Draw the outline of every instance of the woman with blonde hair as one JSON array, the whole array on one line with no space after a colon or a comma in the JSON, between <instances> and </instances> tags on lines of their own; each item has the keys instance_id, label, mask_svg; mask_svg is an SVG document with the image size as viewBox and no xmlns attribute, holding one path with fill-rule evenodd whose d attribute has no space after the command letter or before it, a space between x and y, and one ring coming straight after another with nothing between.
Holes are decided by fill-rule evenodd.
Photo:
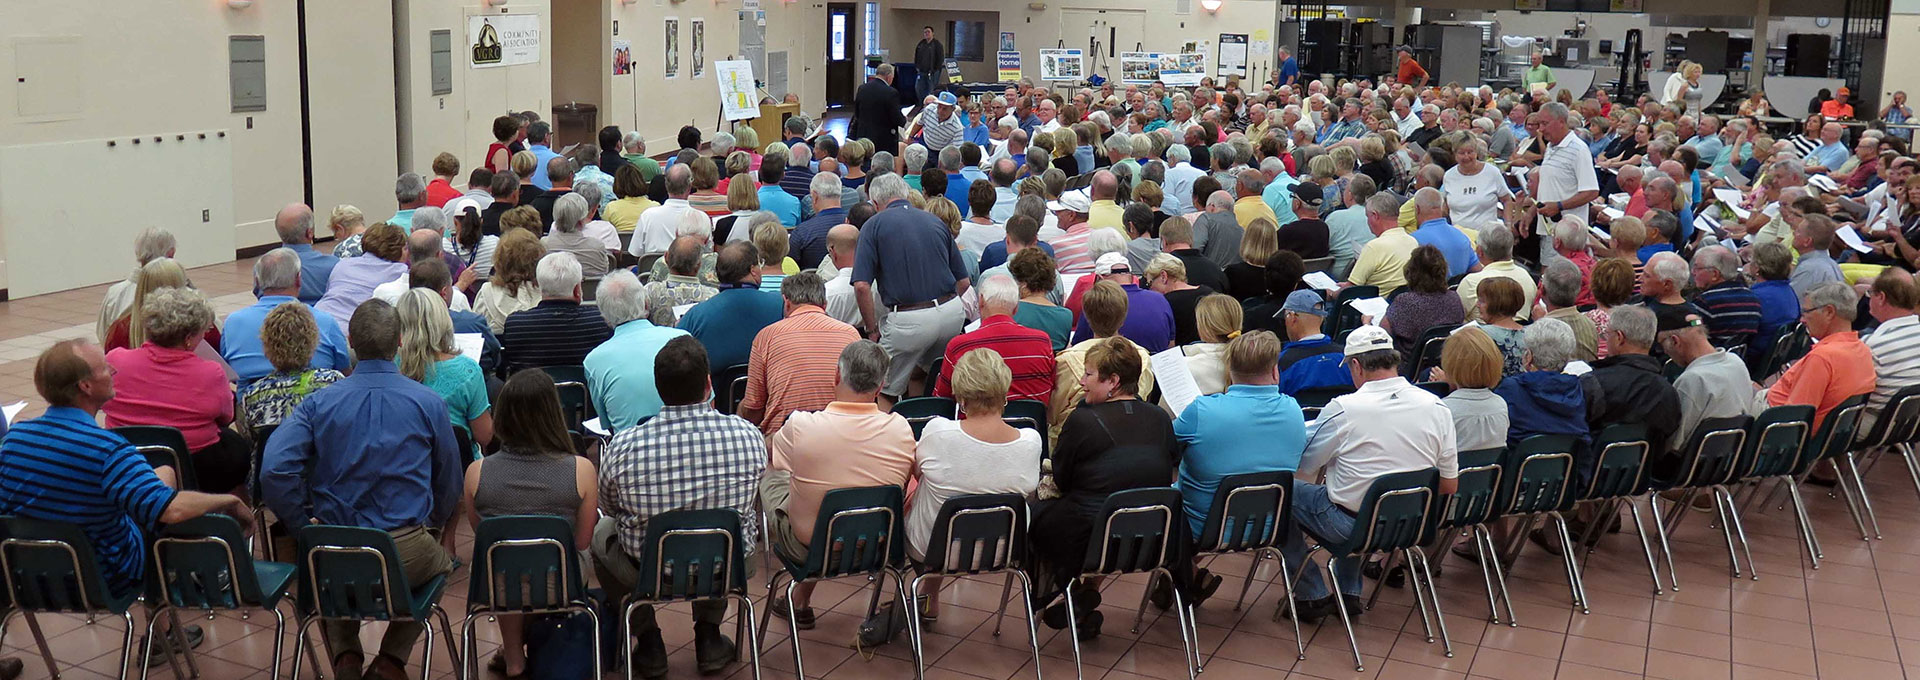
<instances>
[{"instance_id":1,"label":"woman with blonde hair","mask_svg":"<svg viewBox=\"0 0 1920 680\"><path fill-rule=\"evenodd\" d=\"M473 306L475 311L486 318L493 333L498 334L504 332L504 323L508 315L537 305L542 297L535 279L536 264L547 252L533 232L523 229L505 230L495 251L494 264L491 278L481 286Z\"/></svg>"},{"instance_id":2,"label":"woman with blonde hair","mask_svg":"<svg viewBox=\"0 0 1920 680\"><path fill-rule=\"evenodd\" d=\"M328 220L329 230L336 243L332 254L337 258L344 259L361 254L361 235L367 227L366 219L362 211L353 205L340 204L333 209Z\"/></svg>"},{"instance_id":3,"label":"woman with blonde hair","mask_svg":"<svg viewBox=\"0 0 1920 680\"><path fill-rule=\"evenodd\" d=\"M727 194L727 206L731 213L714 221L713 241L723 244L738 241L750 240L752 236L749 229L741 228L746 224L741 220L749 220L761 210L761 204L757 191L757 186L751 175L739 174L732 178Z\"/></svg>"},{"instance_id":4,"label":"woman with blonde hair","mask_svg":"<svg viewBox=\"0 0 1920 680\"><path fill-rule=\"evenodd\" d=\"M963 354L952 368L951 388L963 420L935 417L924 426L915 449L915 476L919 485L907 510L905 525L911 557L923 560L942 504L961 495L1010 493L1025 496L1037 490L1041 466L1042 434L1036 430L1010 426L1002 419L1013 374L1001 355L993 349L981 348ZM918 595L926 601L919 614L930 621L938 616L940 580L928 579Z\"/></svg>"},{"instance_id":5,"label":"woman with blonde hair","mask_svg":"<svg viewBox=\"0 0 1920 680\"><path fill-rule=\"evenodd\" d=\"M1659 103L1678 108L1683 108L1686 115L1698 115L1705 93L1700 82L1703 72L1703 65L1684 59L1677 69L1664 83Z\"/></svg>"},{"instance_id":6,"label":"woman with blonde hair","mask_svg":"<svg viewBox=\"0 0 1920 680\"><path fill-rule=\"evenodd\" d=\"M954 202L942 195L927 198L925 210L941 220L947 227L950 239L956 239L964 225L960 210ZM962 251L961 256L966 265L969 276L977 276L979 268L979 254L968 251Z\"/></svg>"},{"instance_id":7,"label":"woman with blonde hair","mask_svg":"<svg viewBox=\"0 0 1920 680\"><path fill-rule=\"evenodd\" d=\"M1396 176L1395 168L1388 157L1384 142L1377 132L1362 138L1358 146L1358 159L1361 163L1358 169L1363 174L1374 180L1376 187L1393 187Z\"/></svg>"},{"instance_id":8,"label":"woman with blonde hair","mask_svg":"<svg viewBox=\"0 0 1920 680\"><path fill-rule=\"evenodd\" d=\"M484 376L475 357L462 356L454 343L454 332L447 306L435 291L424 288L414 288L401 295L397 308L402 335L396 363L402 374L433 389L445 401L452 424L468 432L476 448L468 453L475 457L492 439L492 420Z\"/></svg>"},{"instance_id":9,"label":"woman with blonde hair","mask_svg":"<svg viewBox=\"0 0 1920 680\"><path fill-rule=\"evenodd\" d=\"M709 218L720 218L730 213L727 207L727 196L718 190L720 173L718 167L710 157L700 156L691 163L691 182L693 191L687 198L689 205L695 209L707 214Z\"/></svg>"},{"instance_id":10,"label":"woman with blonde hair","mask_svg":"<svg viewBox=\"0 0 1920 680\"><path fill-rule=\"evenodd\" d=\"M539 162L536 155L530 151L520 151L515 153L511 159L511 168L514 174L519 180L520 185L517 205L524 206L530 206L534 200L545 191L531 181L538 168Z\"/></svg>"},{"instance_id":11,"label":"woman with blonde hair","mask_svg":"<svg viewBox=\"0 0 1920 680\"><path fill-rule=\"evenodd\" d=\"M1196 307L1196 326L1200 341L1181 346L1189 371L1203 395L1225 392L1229 383L1226 354L1230 342L1241 336L1243 321L1243 310L1240 302L1227 295L1216 293L1203 298Z\"/></svg>"},{"instance_id":12,"label":"woman with blonde hair","mask_svg":"<svg viewBox=\"0 0 1920 680\"><path fill-rule=\"evenodd\" d=\"M723 175L719 179L715 190L732 198L730 188L734 179L739 175L752 172L751 167L751 158L745 151L737 150L729 153L725 160Z\"/></svg>"},{"instance_id":13,"label":"woman with blonde hair","mask_svg":"<svg viewBox=\"0 0 1920 680\"><path fill-rule=\"evenodd\" d=\"M747 172L751 173L757 172L763 160L763 156L757 132L749 125L737 124L732 132L736 141L736 148L748 154L749 164ZM730 176L740 174L729 171Z\"/></svg>"},{"instance_id":14,"label":"woman with blonde hair","mask_svg":"<svg viewBox=\"0 0 1920 680\"><path fill-rule=\"evenodd\" d=\"M1440 368L1435 371L1434 380L1447 383L1451 390L1442 403L1452 411L1459 451L1467 451L1503 447L1507 440L1509 410L1503 399L1492 391L1502 380L1504 358L1501 351L1487 334L1479 328L1469 327L1452 334L1443 345Z\"/></svg>"},{"instance_id":15,"label":"woman with blonde hair","mask_svg":"<svg viewBox=\"0 0 1920 680\"><path fill-rule=\"evenodd\" d=\"M110 326L102 345L103 351L140 347L147 339L145 302L148 296L159 290L174 288L192 288L184 268L175 260L165 256L150 261L140 269L136 276L135 293L127 314L123 315ZM217 349L220 345L221 337L218 327L209 322L206 339L209 345Z\"/></svg>"},{"instance_id":16,"label":"woman with blonde hair","mask_svg":"<svg viewBox=\"0 0 1920 680\"><path fill-rule=\"evenodd\" d=\"M750 221L751 239L759 254L760 260L757 270L760 275L760 289L778 295L780 287L786 276L799 273L798 265L787 255L790 245L787 232L772 213L763 211L761 216Z\"/></svg>"},{"instance_id":17,"label":"woman with blonde hair","mask_svg":"<svg viewBox=\"0 0 1920 680\"><path fill-rule=\"evenodd\" d=\"M867 149L864 144L851 143L841 146L838 159L840 165L839 172L842 184L844 188L859 190L864 188L867 180L867 174L863 167L867 157Z\"/></svg>"}]
</instances>

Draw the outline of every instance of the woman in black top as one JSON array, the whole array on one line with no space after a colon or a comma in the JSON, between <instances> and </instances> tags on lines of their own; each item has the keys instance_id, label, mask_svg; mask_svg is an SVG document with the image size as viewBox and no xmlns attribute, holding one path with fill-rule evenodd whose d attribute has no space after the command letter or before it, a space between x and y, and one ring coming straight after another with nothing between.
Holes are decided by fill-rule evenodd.
<instances>
[{"instance_id":1,"label":"woman in black top","mask_svg":"<svg viewBox=\"0 0 1920 680\"><path fill-rule=\"evenodd\" d=\"M1274 221L1263 216L1254 219L1246 225L1241 244L1240 251L1241 261L1230 264L1223 268L1227 280L1228 290L1224 292L1243 302L1266 293L1266 265L1277 251L1276 225Z\"/></svg>"},{"instance_id":2,"label":"woman in black top","mask_svg":"<svg viewBox=\"0 0 1920 680\"><path fill-rule=\"evenodd\" d=\"M1029 539L1040 568L1035 578L1041 603L1053 600L1079 573L1088 555L1090 536L1102 505L1113 492L1170 485L1175 476L1178 448L1171 419L1164 410L1140 400L1135 392L1144 366L1138 348L1117 336L1099 341L1085 353L1085 399L1067 416L1052 452L1052 476L1061 496L1034 504ZM1083 641L1098 636L1102 621L1097 583L1074 583L1078 625ZM1068 626L1063 602L1047 608L1043 616L1048 625L1061 630Z\"/></svg>"}]
</instances>

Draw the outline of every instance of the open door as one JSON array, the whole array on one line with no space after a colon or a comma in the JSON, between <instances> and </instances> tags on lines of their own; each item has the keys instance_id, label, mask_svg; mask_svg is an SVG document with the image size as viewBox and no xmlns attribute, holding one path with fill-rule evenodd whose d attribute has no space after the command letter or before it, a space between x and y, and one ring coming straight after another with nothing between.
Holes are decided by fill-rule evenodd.
<instances>
[{"instance_id":1,"label":"open door","mask_svg":"<svg viewBox=\"0 0 1920 680\"><path fill-rule=\"evenodd\" d=\"M851 3L830 3L827 7L828 35L827 48L826 97L829 108L851 105L856 87L857 64L854 35L856 23L855 5Z\"/></svg>"}]
</instances>

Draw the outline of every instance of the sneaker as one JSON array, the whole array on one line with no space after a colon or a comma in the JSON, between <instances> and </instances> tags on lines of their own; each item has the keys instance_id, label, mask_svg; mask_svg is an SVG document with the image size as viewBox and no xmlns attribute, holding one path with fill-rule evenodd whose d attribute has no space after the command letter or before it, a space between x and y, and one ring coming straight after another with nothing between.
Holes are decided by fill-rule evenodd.
<instances>
[{"instance_id":1,"label":"sneaker","mask_svg":"<svg viewBox=\"0 0 1920 680\"><path fill-rule=\"evenodd\" d=\"M720 673L737 657L737 647L733 641L720 633L718 625L706 624L695 625L695 643L697 670L699 674L704 676Z\"/></svg>"},{"instance_id":2,"label":"sneaker","mask_svg":"<svg viewBox=\"0 0 1920 680\"><path fill-rule=\"evenodd\" d=\"M664 680L668 675L669 670L667 653L660 630L656 629L642 634L632 651L633 662L639 676L644 680Z\"/></svg>"},{"instance_id":3,"label":"sneaker","mask_svg":"<svg viewBox=\"0 0 1920 680\"><path fill-rule=\"evenodd\" d=\"M1289 617L1302 624L1316 624L1326 617L1337 613L1332 595L1330 595L1322 598L1309 600L1296 600L1294 608L1286 613Z\"/></svg>"},{"instance_id":4,"label":"sneaker","mask_svg":"<svg viewBox=\"0 0 1920 680\"><path fill-rule=\"evenodd\" d=\"M788 621L796 630L813 630L816 624L816 615L814 609L810 607L803 607L794 612L785 597L781 596L773 599L768 605L775 616Z\"/></svg>"},{"instance_id":5,"label":"sneaker","mask_svg":"<svg viewBox=\"0 0 1920 680\"><path fill-rule=\"evenodd\" d=\"M177 646L172 636L163 634L153 646L151 658L147 664L149 668L166 664ZM192 625L182 626L189 648L199 648L204 641L204 632L200 627ZM142 646L146 644L143 638Z\"/></svg>"},{"instance_id":6,"label":"sneaker","mask_svg":"<svg viewBox=\"0 0 1920 680\"><path fill-rule=\"evenodd\" d=\"M1103 613L1097 610L1093 610L1086 613L1078 622L1078 633L1077 640L1083 643L1090 642L1098 638L1101 633L1104 617Z\"/></svg>"}]
</instances>

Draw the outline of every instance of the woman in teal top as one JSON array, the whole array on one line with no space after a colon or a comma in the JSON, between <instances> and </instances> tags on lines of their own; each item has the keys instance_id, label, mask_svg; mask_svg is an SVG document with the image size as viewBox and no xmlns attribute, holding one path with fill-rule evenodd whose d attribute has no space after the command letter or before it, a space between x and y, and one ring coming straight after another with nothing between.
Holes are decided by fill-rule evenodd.
<instances>
[{"instance_id":1,"label":"woman in teal top","mask_svg":"<svg viewBox=\"0 0 1920 680\"><path fill-rule=\"evenodd\" d=\"M1013 316L1014 321L1021 326L1046 332L1051 340L1053 351L1057 353L1067 348L1073 327L1073 317L1071 311L1052 302L1050 297L1058 282L1054 259L1039 248L1025 248L1015 254L1006 266L1018 285L1022 296Z\"/></svg>"},{"instance_id":2,"label":"woman in teal top","mask_svg":"<svg viewBox=\"0 0 1920 680\"><path fill-rule=\"evenodd\" d=\"M429 387L442 397L447 405L451 422L469 433L474 446L468 453L473 460L492 438L493 425L483 372L475 359L461 355L454 344L454 335L449 313L441 296L427 289L417 288L404 293L397 308L403 330L402 341L397 362L403 374Z\"/></svg>"}]
</instances>

